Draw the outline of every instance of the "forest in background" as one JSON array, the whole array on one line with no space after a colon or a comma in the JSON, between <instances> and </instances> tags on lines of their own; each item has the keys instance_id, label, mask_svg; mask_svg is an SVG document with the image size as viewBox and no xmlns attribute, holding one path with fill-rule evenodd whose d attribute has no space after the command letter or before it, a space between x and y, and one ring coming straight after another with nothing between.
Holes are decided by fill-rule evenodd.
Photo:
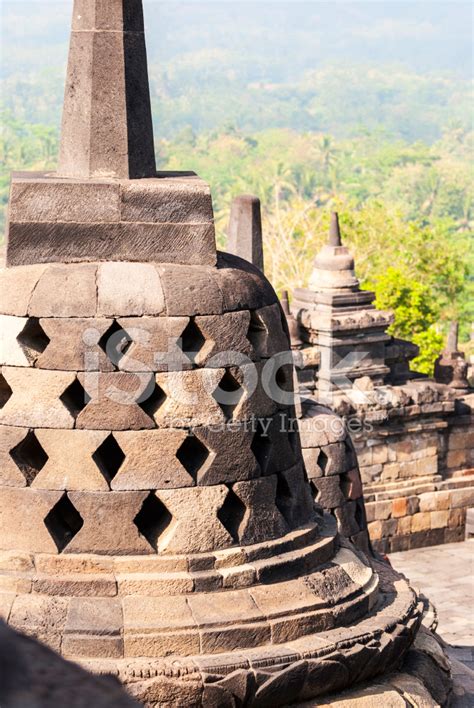
<instances>
[{"instance_id":1,"label":"forest in background","mask_svg":"<svg viewBox=\"0 0 474 708\"><path fill-rule=\"evenodd\" d=\"M158 169L193 169L212 185L219 245L223 247L231 199L239 193L252 192L262 199L267 274L278 290L306 284L315 254L325 240L329 211L339 210L344 240L355 254L358 278L377 293L377 306L395 309L394 334L412 340L421 347L415 368L429 374L451 319L460 320L462 341L467 342L474 317L472 236L474 229L472 82L458 68L463 64L452 43L445 42L435 55L432 35L436 22L422 24L420 32L399 37L398 52L404 41L410 61L386 63L381 47L368 51L367 28L355 62L343 56L349 39L334 59L329 50L337 35L321 36L319 15L304 24L296 9L291 15L293 25L275 9L271 37L255 42L257 24L245 35L231 32L241 18L214 5L209 16L221 31L211 37L209 28L199 36L187 3L159 3L162 15L153 19L149 33L150 75ZM69 20L61 17L65 4L45 3L46 16L53 5L66 32L49 35L42 36L37 28L27 51L20 52L11 38L11 52L2 64L2 125L0 135L0 217L3 223L10 171L21 169L53 169L56 162ZM153 23L160 20L167 29L161 46L155 45ZM355 25L353 16L338 23L339 35ZM458 28L447 28L456 34L458 50L464 39ZM179 24L181 47L171 40ZM257 20L268 21L268 3ZM48 43L48 56L41 52L41 42Z\"/></svg>"}]
</instances>

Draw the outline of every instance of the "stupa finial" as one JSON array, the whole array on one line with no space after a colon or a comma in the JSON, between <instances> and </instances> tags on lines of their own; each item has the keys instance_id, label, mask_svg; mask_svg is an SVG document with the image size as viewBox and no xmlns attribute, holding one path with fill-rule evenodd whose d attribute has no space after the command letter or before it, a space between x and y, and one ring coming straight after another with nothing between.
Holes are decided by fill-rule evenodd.
<instances>
[{"instance_id":1,"label":"stupa finial","mask_svg":"<svg viewBox=\"0 0 474 708\"><path fill-rule=\"evenodd\" d=\"M102 177L107 178L130 179L154 176L156 171L143 16L142 0L74 0L72 27L64 102L58 176L82 179Z\"/></svg>"},{"instance_id":2,"label":"stupa finial","mask_svg":"<svg viewBox=\"0 0 474 708\"><path fill-rule=\"evenodd\" d=\"M340 230L338 212L331 212L328 246L338 247L342 245Z\"/></svg>"}]
</instances>

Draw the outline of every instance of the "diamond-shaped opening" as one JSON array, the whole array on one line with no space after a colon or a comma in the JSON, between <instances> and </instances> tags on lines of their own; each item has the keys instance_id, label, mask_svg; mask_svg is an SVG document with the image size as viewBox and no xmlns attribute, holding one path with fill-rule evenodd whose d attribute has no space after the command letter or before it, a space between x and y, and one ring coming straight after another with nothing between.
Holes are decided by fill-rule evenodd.
<instances>
[{"instance_id":1,"label":"diamond-shaped opening","mask_svg":"<svg viewBox=\"0 0 474 708\"><path fill-rule=\"evenodd\" d=\"M10 455L23 474L29 486L32 483L36 476L46 463L49 458L37 439L33 431L29 431L24 439L10 451Z\"/></svg>"},{"instance_id":2,"label":"diamond-shaped opening","mask_svg":"<svg viewBox=\"0 0 474 708\"><path fill-rule=\"evenodd\" d=\"M247 334L247 338L251 343L255 350L258 351L265 344L267 336L267 330L263 321L254 309L251 313L251 317Z\"/></svg>"},{"instance_id":3,"label":"diamond-shaped opening","mask_svg":"<svg viewBox=\"0 0 474 708\"><path fill-rule=\"evenodd\" d=\"M83 519L73 505L65 493L47 515L44 522L59 551L62 552L67 545L83 526Z\"/></svg>"},{"instance_id":4,"label":"diamond-shaped opening","mask_svg":"<svg viewBox=\"0 0 474 708\"><path fill-rule=\"evenodd\" d=\"M145 499L139 512L135 518L134 522L138 529L141 535L145 537L152 547L157 550L159 537L171 522L172 516L166 507L156 496L152 491Z\"/></svg>"},{"instance_id":5,"label":"diamond-shaped opening","mask_svg":"<svg viewBox=\"0 0 474 708\"><path fill-rule=\"evenodd\" d=\"M190 475L196 478L197 473L201 468L209 456L209 451L205 445L194 435L188 435L176 453L176 457Z\"/></svg>"},{"instance_id":6,"label":"diamond-shaped opening","mask_svg":"<svg viewBox=\"0 0 474 708\"><path fill-rule=\"evenodd\" d=\"M314 482L315 481L310 480L310 485L312 496L314 501L317 501L317 498L319 494L319 491L317 487Z\"/></svg>"},{"instance_id":7,"label":"diamond-shaped opening","mask_svg":"<svg viewBox=\"0 0 474 708\"><path fill-rule=\"evenodd\" d=\"M230 489L224 503L218 512L217 517L232 537L235 542L239 543L239 529L246 511L246 506L230 487Z\"/></svg>"},{"instance_id":8,"label":"diamond-shaped opening","mask_svg":"<svg viewBox=\"0 0 474 708\"><path fill-rule=\"evenodd\" d=\"M322 449L319 453L317 463L323 473L325 472L328 462L328 457L325 452Z\"/></svg>"},{"instance_id":9,"label":"diamond-shaped opening","mask_svg":"<svg viewBox=\"0 0 474 708\"><path fill-rule=\"evenodd\" d=\"M42 328L38 318L32 317L27 320L27 321L23 329L17 337L17 340L27 357L33 359L39 354L43 352L51 341Z\"/></svg>"},{"instance_id":10,"label":"diamond-shaped opening","mask_svg":"<svg viewBox=\"0 0 474 708\"><path fill-rule=\"evenodd\" d=\"M244 394L241 384L236 380L229 370L226 371L218 386L212 394L218 404L223 412L226 420L231 420L237 406Z\"/></svg>"},{"instance_id":11,"label":"diamond-shaped opening","mask_svg":"<svg viewBox=\"0 0 474 708\"><path fill-rule=\"evenodd\" d=\"M60 399L72 415L76 417L86 406L90 402L91 398L87 393L77 378L76 378L73 383L68 386L61 396Z\"/></svg>"},{"instance_id":12,"label":"diamond-shaped opening","mask_svg":"<svg viewBox=\"0 0 474 708\"><path fill-rule=\"evenodd\" d=\"M144 391L141 397L137 402L144 412L152 418L156 412L164 402L166 398L166 395L162 389L153 380L153 384L150 388L150 392L148 394L148 389Z\"/></svg>"},{"instance_id":13,"label":"diamond-shaped opening","mask_svg":"<svg viewBox=\"0 0 474 708\"><path fill-rule=\"evenodd\" d=\"M130 347L132 342L132 338L120 325L116 320L113 320L112 324L102 336L98 343L99 347L104 351L110 361L117 367L119 363Z\"/></svg>"},{"instance_id":14,"label":"diamond-shaped opening","mask_svg":"<svg viewBox=\"0 0 474 708\"><path fill-rule=\"evenodd\" d=\"M251 449L260 467L262 475L266 473L271 454L272 443L268 431L264 426L260 418L257 423L257 428L252 440Z\"/></svg>"},{"instance_id":15,"label":"diamond-shaped opening","mask_svg":"<svg viewBox=\"0 0 474 708\"><path fill-rule=\"evenodd\" d=\"M198 354L206 342L206 339L193 319L191 319L183 332L181 336L181 348L185 355L194 363Z\"/></svg>"},{"instance_id":16,"label":"diamond-shaped opening","mask_svg":"<svg viewBox=\"0 0 474 708\"><path fill-rule=\"evenodd\" d=\"M103 442L92 456L92 458L99 469L109 484L117 473L125 458L125 455L112 434L110 434Z\"/></svg>"},{"instance_id":17,"label":"diamond-shaped opening","mask_svg":"<svg viewBox=\"0 0 474 708\"><path fill-rule=\"evenodd\" d=\"M0 410L5 405L11 396L12 396L13 392L11 388L2 374L0 372Z\"/></svg>"}]
</instances>

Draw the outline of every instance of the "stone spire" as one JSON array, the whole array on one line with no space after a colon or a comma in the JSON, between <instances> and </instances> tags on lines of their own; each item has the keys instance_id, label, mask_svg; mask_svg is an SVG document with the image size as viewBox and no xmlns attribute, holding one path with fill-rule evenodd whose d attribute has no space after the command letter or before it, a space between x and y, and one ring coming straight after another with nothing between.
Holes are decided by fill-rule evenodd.
<instances>
[{"instance_id":1,"label":"stone spire","mask_svg":"<svg viewBox=\"0 0 474 708\"><path fill-rule=\"evenodd\" d=\"M310 288L316 290L325 289L323 290L358 289L359 281L355 276L354 267L354 259L348 248L342 244L338 215L336 212L331 212L330 225L328 242L323 247L317 255L314 262L314 269L310 279Z\"/></svg>"},{"instance_id":2,"label":"stone spire","mask_svg":"<svg viewBox=\"0 0 474 708\"><path fill-rule=\"evenodd\" d=\"M228 233L228 241L227 248L228 252L241 257L250 262L257 267L263 272L264 268L263 255L263 244L260 200L256 196L244 194L237 197L232 201Z\"/></svg>"},{"instance_id":3,"label":"stone spire","mask_svg":"<svg viewBox=\"0 0 474 708\"><path fill-rule=\"evenodd\" d=\"M74 6L63 114L58 176L82 179L102 177L128 179L154 176L156 172L142 5L141 0L75 0Z\"/></svg>"},{"instance_id":4,"label":"stone spire","mask_svg":"<svg viewBox=\"0 0 474 708\"><path fill-rule=\"evenodd\" d=\"M455 389L469 389L469 382L467 377L468 365L463 352L459 350L458 335L459 326L457 321L452 321L450 325L447 337L446 346L435 362L434 371L434 377L437 382L449 385Z\"/></svg>"},{"instance_id":5,"label":"stone spire","mask_svg":"<svg viewBox=\"0 0 474 708\"><path fill-rule=\"evenodd\" d=\"M337 212L332 212L330 219L330 227L328 245L334 247L338 247L342 246L338 214Z\"/></svg>"}]
</instances>

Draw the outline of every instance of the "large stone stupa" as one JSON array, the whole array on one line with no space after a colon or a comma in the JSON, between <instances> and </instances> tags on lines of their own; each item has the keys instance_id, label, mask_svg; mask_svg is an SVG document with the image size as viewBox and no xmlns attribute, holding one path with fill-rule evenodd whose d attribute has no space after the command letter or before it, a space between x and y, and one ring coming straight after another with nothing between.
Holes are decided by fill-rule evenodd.
<instances>
[{"instance_id":1,"label":"large stone stupa","mask_svg":"<svg viewBox=\"0 0 474 708\"><path fill-rule=\"evenodd\" d=\"M387 566L369 559L337 533L336 522L313 503L297 434L288 422L293 416L291 365L272 368L271 357L289 349L286 322L274 291L259 269L237 257L216 252L211 198L208 186L193 173L155 173L154 155L141 2L137 0L75 0L58 173L15 174L12 179L6 264L0 275L2 344L0 432L0 607L9 624L94 672L115 674L143 705L204 706L279 706L336 691L397 666L412 643L420 622L420 603L413 589ZM274 399L264 381L270 380L287 394Z\"/></svg>"}]
</instances>

